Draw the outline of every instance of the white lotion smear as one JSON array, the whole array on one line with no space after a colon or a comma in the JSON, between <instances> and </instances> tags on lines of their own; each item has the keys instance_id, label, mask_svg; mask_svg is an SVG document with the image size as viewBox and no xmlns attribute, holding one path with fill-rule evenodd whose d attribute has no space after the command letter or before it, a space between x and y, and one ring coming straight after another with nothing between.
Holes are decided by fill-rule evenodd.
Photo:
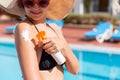
<instances>
[{"instance_id":1,"label":"white lotion smear","mask_svg":"<svg viewBox=\"0 0 120 80\"><path fill-rule=\"evenodd\" d=\"M26 42L31 42L29 36L29 31L27 30L23 30L21 34L21 35L24 39Z\"/></svg>"}]
</instances>

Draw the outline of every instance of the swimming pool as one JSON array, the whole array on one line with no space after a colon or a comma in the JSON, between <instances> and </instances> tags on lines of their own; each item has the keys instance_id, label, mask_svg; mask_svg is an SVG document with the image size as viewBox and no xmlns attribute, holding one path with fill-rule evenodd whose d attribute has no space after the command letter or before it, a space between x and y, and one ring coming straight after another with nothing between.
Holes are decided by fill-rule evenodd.
<instances>
[{"instance_id":1,"label":"swimming pool","mask_svg":"<svg viewBox=\"0 0 120 80\"><path fill-rule=\"evenodd\" d=\"M78 74L77 75L73 75L69 73L65 67L64 68L65 73L64 80L120 80L120 53L120 49L107 48L92 46L84 45L70 45L73 51L79 60L81 67L80 65L80 70ZM14 43L12 43L0 42L0 80L22 80L21 73L20 69L16 52Z\"/></svg>"},{"instance_id":2,"label":"swimming pool","mask_svg":"<svg viewBox=\"0 0 120 80\"><path fill-rule=\"evenodd\" d=\"M101 47L90 45L73 45L71 46L73 51L76 55L76 56L80 56L78 58L80 62L81 68L80 72L79 73L79 80L120 80L120 61L119 63L120 59L120 48Z\"/></svg>"},{"instance_id":3,"label":"swimming pool","mask_svg":"<svg viewBox=\"0 0 120 80\"><path fill-rule=\"evenodd\" d=\"M15 45L12 43L0 43L0 80L22 80L20 69L17 56L15 48Z\"/></svg>"}]
</instances>

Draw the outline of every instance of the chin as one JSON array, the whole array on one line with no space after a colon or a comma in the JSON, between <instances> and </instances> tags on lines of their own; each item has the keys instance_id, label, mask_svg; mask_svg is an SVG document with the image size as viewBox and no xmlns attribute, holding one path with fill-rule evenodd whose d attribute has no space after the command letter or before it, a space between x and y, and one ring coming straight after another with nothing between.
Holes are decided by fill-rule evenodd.
<instances>
[{"instance_id":1,"label":"chin","mask_svg":"<svg viewBox=\"0 0 120 80\"><path fill-rule=\"evenodd\" d=\"M32 18L36 19L40 19L44 17L45 16L38 14L40 15L32 15Z\"/></svg>"},{"instance_id":2,"label":"chin","mask_svg":"<svg viewBox=\"0 0 120 80\"><path fill-rule=\"evenodd\" d=\"M36 17L32 18L33 21L38 23L39 22L44 22L45 20L45 18L37 17L38 18L34 18Z\"/></svg>"}]
</instances>

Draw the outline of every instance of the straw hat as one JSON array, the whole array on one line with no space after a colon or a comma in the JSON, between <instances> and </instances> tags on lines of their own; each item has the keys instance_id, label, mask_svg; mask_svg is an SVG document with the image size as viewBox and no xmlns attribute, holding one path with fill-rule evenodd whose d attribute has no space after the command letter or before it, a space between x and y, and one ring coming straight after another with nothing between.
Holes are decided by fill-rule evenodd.
<instances>
[{"instance_id":1,"label":"straw hat","mask_svg":"<svg viewBox=\"0 0 120 80\"><path fill-rule=\"evenodd\" d=\"M48 6L47 14L47 18L56 20L60 20L64 18L71 10L72 9L74 4L74 0L50 0L50 4ZM0 8L5 10L6 12L17 15L21 17L24 17L25 16L25 12L23 8L19 6L18 5L19 0L0 0Z\"/></svg>"}]
</instances>

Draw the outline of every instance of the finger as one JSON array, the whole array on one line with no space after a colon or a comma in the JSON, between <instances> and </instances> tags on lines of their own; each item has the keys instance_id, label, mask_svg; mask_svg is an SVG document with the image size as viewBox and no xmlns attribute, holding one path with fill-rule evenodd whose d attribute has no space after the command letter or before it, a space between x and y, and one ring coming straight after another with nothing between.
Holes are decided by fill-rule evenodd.
<instances>
[{"instance_id":1,"label":"finger","mask_svg":"<svg viewBox=\"0 0 120 80\"><path fill-rule=\"evenodd\" d=\"M59 50L55 47L57 46L53 46L45 50L46 52L50 54L55 53Z\"/></svg>"},{"instance_id":2,"label":"finger","mask_svg":"<svg viewBox=\"0 0 120 80\"><path fill-rule=\"evenodd\" d=\"M49 43L45 45L44 44L43 49L47 49L55 45L51 43Z\"/></svg>"},{"instance_id":3,"label":"finger","mask_svg":"<svg viewBox=\"0 0 120 80\"><path fill-rule=\"evenodd\" d=\"M38 47L42 47L44 45L41 41L39 44L38 42Z\"/></svg>"},{"instance_id":4,"label":"finger","mask_svg":"<svg viewBox=\"0 0 120 80\"><path fill-rule=\"evenodd\" d=\"M37 42L33 39L31 40L35 47L37 44Z\"/></svg>"},{"instance_id":5,"label":"finger","mask_svg":"<svg viewBox=\"0 0 120 80\"><path fill-rule=\"evenodd\" d=\"M44 43L43 49L47 49L55 45L53 42L49 42L45 44Z\"/></svg>"},{"instance_id":6,"label":"finger","mask_svg":"<svg viewBox=\"0 0 120 80\"><path fill-rule=\"evenodd\" d=\"M52 41L49 39L47 39L42 41L43 44L46 44Z\"/></svg>"},{"instance_id":7,"label":"finger","mask_svg":"<svg viewBox=\"0 0 120 80\"><path fill-rule=\"evenodd\" d=\"M40 47L41 47L46 44L50 42L50 41L51 40L47 39L42 41L37 45Z\"/></svg>"}]
</instances>

